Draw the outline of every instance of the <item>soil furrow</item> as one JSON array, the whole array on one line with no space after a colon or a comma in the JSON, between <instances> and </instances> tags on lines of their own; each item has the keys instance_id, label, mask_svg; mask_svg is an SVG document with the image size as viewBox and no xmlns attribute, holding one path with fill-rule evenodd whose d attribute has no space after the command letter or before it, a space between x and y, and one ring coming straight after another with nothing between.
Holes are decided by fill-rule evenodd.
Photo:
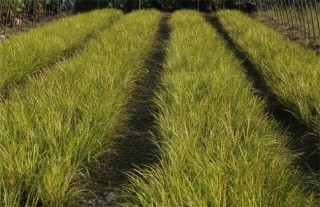
<instances>
[{"instance_id":1,"label":"soil furrow","mask_svg":"<svg viewBox=\"0 0 320 207\"><path fill-rule=\"evenodd\" d=\"M266 101L265 112L277 121L279 129L286 132L290 139L290 142L288 148L293 151L301 153L301 155L297 161L297 165L303 170L307 172L313 171L314 172L319 173L320 169L319 162L319 155L317 154L319 137L317 137L311 128L303 124L302 121L297 118L291 113L289 109L280 102L277 96L267 84L262 74L257 69L253 63L234 41L219 21L217 17L208 17L207 19L215 29L226 42L228 47L234 54L237 59L239 59L245 72L253 87L253 94Z\"/></svg>"},{"instance_id":2,"label":"soil furrow","mask_svg":"<svg viewBox=\"0 0 320 207\"><path fill-rule=\"evenodd\" d=\"M152 50L144 63L144 71L139 79L135 82L133 90L129 97L125 112L130 115L129 120L122 126L115 142L111 146L108 153L100 158L97 163L92 163L90 171L90 180L84 182L87 183L87 190L91 191L93 194L80 199L81 206L93 206L97 207L112 206L117 206L123 199L121 196L121 187L129 183L127 173L134 173L136 168L143 168L147 166L151 166L157 162L158 158L156 147L151 139L152 135L156 135L158 129L154 115L158 113L158 109L153 102L156 93L159 89L161 85L160 80L163 69L163 65L165 60L165 42L169 39L170 31L167 22L171 15L165 15L161 21Z\"/></svg>"}]
</instances>

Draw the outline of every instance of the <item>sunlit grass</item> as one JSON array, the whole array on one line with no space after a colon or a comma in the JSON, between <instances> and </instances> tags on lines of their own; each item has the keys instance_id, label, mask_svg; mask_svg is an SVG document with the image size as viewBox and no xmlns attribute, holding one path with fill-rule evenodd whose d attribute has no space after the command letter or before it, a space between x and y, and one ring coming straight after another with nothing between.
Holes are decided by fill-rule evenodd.
<instances>
[{"instance_id":1,"label":"sunlit grass","mask_svg":"<svg viewBox=\"0 0 320 207\"><path fill-rule=\"evenodd\" d=\"M71 59L62 62L44 75L39 77L30 77L29 84L22 89L13 90L10 99L0 104L0 206L34 206L43 204L45 206L64 206L68 205L73 196L83 188L75 183L88 162L96 158L108 145L114 135L116 128L128 117L124 112L124 107L134 81L141 72L143 62L151 48L162 15L155 11L143 11L124 16L112 26L99 33L98 37L90 42L78 55Z\"/></svg>"},{"instance_id":2,"label":"sunlit grass","mask_svg":"<svg viewBox=\"0 0 320 207\"><path fill-rule=\"evenodd\" d=\"M298 207L315 205L313 194L305 190L303 184L306 178L292 165L295 155L288 151L285 145L287 138L275 130L275 124L263 114L264 103L256 98L251 93L251 88L239 63L227 48L225 43L199 13L188 11L179 11L173 15L170 21L170 27L172 31L171 38L168 43L167 57L163 79L163 89L155 100L160 109L157 119L159 126L160 135L154 137L160 150L160 164L142 171L138 177L132 176L132 185L128 187L128 199L125 206L188 206L193 207L222 206L229 207L244 206L248 207L267 206L294 206Z\"/></svg>"},{"instance_id":3,"label":"sunlit grass","mask_svg":"<svg viewBox=\"0 0 320 207\"><path fill-rule=\"evenodd\" d=\"M320 91L317 89L320 81L320 59L313 50L300 47L298 44L290 41L273 30L263 25L236 11L222 11L217 14L221 22L234 40L249 57L254 63L259 71L264 77L267 83L277 95L281 102L306 124L315 128L316 133L320 135Z\"/></svg>"},{"instance_id":4,"label":"sunlit grass","mask_svg":"<svg viewBox=\"0 0 320 207\"><path fill-rule=\"evenodd\" d=\"M108 26L121 16L121 12L117 10L101 10L84 14L74 15L76 16L61 19L54 23L49 24L40 28L33 29L25 33L16 36L0 44L0 55L1 59L0 64L0 90L17 81L18 81L27 74L31 74L45 66L55 62L68 52L70 52L84 43L92 35L99 30Z\"/></svg>"}]
</instances>

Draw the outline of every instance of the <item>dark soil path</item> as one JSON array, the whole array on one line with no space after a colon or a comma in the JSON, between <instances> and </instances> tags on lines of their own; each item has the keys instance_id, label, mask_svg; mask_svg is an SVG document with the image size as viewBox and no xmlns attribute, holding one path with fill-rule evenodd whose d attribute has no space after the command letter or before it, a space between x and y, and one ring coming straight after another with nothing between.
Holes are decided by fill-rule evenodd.
<instances>
[{"instance_id":1,"label":"dark soil path","mask_svg":"<svg viewBox=\"0 0 320 207\"><path fill-rule=\"evenodd\" d=\"M313 133L312 129L305 125L291 113L289 112L290 110L283 105L267 84L263 76L258 71L255 66L240 48L233 40L216 17L208 17L208 20L220 35L226 41L229 48L241 62L245 72L253 87L253 93L258 97L266 101L267 103L265 108L265 112L276 120L281 131L286 131L291 141L289 148L294 151L303 153L297 161L297 165L303 170L310 173L310 169L314 172L320 172L319 154L314 153L318 149L317 145L319 145L319 137L312 135Z\"/></svg>"},{"instance_id":2,"label":"dark soil path","mask_svg":"<svg viewBox=\"0 0 320 207\"><path fill-rule=\"evenodd\" d=\"M99 160L99 165L93 163L90 172L91 179L87 181L88 185L87 190L94 193L79 200L82 206L89 206L102 207L117 206L117 203L121 203L121 188L128 183L127 173L134 173L136 168L142 168L146 166L150 166L157 163L158 158L155 146L151 139L152 134L157 134L157 126L154 115L158 110L153 103L153 98L161 86L160 82L161 74L163 70L163 64L165 60L165 41L169 39L170 33L167 23L170 15L166 14L160 24L156 39L154 41L154 45L152 50L144 64L144 71L141 78L136 81L133 91L127 103L127 113L132 116L125 124L124 129L119 133L119 137L111 147L107 155L102 156Z\"/></svg>"}]
</instances>

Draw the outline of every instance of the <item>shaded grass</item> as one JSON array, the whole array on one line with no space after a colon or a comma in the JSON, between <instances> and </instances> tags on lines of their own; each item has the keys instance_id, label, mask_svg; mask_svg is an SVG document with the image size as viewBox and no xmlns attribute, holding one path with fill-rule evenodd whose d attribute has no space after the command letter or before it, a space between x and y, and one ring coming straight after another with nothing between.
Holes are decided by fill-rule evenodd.
<instances>
[{"instance_id":1,"label":"shaded grass","mask_svg":"<svg viewBox=\"0 0 320 207\"><path fill-rule=\"evenodd\" d=\"M148 52L156 33L157 27L161 18L161 13L153 11L144 11L130 14L122 18L111 27L100 33L98 37L90 42L79 55L58 64L44 76L38 77L30 77L30 83L23 90L19 89L13 90L10 99L0 104L0 206L66 206L72 198L81 191L81 187L75 182L86 168L88 162L99 156L111 141L117 128L128 117L123 113L127 97L131 90L131 86L142 70L142 63Z\"/></svg>"},{"instance_id":2,"label":"shaded grass","mask_svg":"<svg viewBox=\"0 0 320 207\"><path fill-rule=\"evenodd\" d=\"M167 57L163 80L163 89L155 100L160 109L157 119L160 127L160 137L155 136L161 155L160 164L147 170L141 170L139 176L132 176L132 186L128 186L128 200L124 206L298 206L312 206L316 203L313 193L304 189L303 184L306 180L306 176L293 167L292 163L296 155L286 149L285 144L288 140L284 135L277 132L274 123L265 116L263 110L265 103L257 98L251 95L251 87L247 81L240 64L229 50L223 40L206 22L200 13L189 11L180 11L174 14L170 22L172 33L168 46Z\"/></svg>"}]
</instances>

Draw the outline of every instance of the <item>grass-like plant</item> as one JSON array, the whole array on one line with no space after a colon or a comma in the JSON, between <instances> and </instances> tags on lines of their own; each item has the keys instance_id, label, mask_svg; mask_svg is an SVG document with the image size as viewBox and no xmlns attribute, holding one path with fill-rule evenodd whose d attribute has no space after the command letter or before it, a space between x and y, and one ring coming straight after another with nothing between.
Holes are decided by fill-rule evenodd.
<instances>
[{"instance_id":1,"label":"grass-like plant","mask_svg":"<svg viewBox=\"0 0 320 207\"><path fill-rule=\"evenodd\" d=\"M116 129L128 116L124 113L124 108L134 81L141 72L143 62L151 48L161 17L161 13L154 11L142 11L124 16L112 26L99 33L98 37L90 41L84 49L76 56L60 63L41 77L30 77L29 83L25 88L13 90L10 99L0 104L0 206L64 206L68 205L73 196L82 189L75 182L81 175L88 162L95 158L105 150L113 137Z\"/></svg>"},{"instance_id":2,"label":"grass-like plant","mask_svg":"<svg viewBox=\"0 0 320 207\"><path fill-rule=\"evenodd\" d=\"M33 29L25 33L15 36L9 40L0 44L0 55L1 59L0 64L0 90L20 80L28 74L31 74L44 67L55 62L64 56L80 46L97 31L111 24L123 14L117 10L101 10L85 14L81 14L66 18L61 19L58 21L39 28Z\"/></svg>"},{"instance_id":3,"label":"grass-like plant","mask_svg":"<svg viewBox=\"0 0 320 207\"><path fill-rule=\"evenodd\" d=\"M311 206L315 204L313 194L303 190L304 177L292 164L295 155L290 152L285 146L287 139L284 135L275 131L275 123L267 118L263 111L264 103L251 94L251 87L245 76L239 62L227 48L223 40L205 20L201 14L193 11L179 11L173 15L170 21L171 38L168 44L167 57L163 79L163 89L158 95L155 102L160 107L160 112L157 116L160 136L156 137L160 153L160 161L159 165L141 171L138 177L132 175L132 185L128 185L128 199L125 206L188 206L193 207L222 206L229 207L244 206L248 207L265 206Z\"/></svg>"},{"instance_id":4,"label":"grass-like plant","mask_svg":"<svg viewBox=\"0 0 320 207\"><path fill-rule=\"evenodd\" d=\"M313 50L304 48L282 36L277 32L237 11L226 11L217 12L219 19L230 35L246 54L255 65L259 72L264 76L265 80L282 103L294 114L307 125L314 127L317 134L320 135L320 92L318 88L320 80L320 59Z\"/></svg>"}]
</instances>

